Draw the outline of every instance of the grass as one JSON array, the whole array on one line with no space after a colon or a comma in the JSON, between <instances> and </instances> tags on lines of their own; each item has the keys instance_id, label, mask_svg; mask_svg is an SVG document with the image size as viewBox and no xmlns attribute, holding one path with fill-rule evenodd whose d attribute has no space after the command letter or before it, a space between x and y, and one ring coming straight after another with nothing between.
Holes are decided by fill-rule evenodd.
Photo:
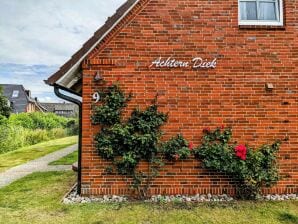
<instances>
[{"instance_id":1,"label":"grass","mask_svg":"<svg viewBox=\"0 0 298 224\"><path fill-rule=\"evenodd\" d=\"M10 168L40 157L53 152L74 144L77 143L77 136L71 136L73 137L68 137L49 141L30 146L22 148L19 149L14 151L3 154L0 155L0 172L4 171Z\"/></svg>"},{"instance_id":2,"label":"grass","mask_svg":"<svg viewBox=\"0 0 298 224\"><path fill-rule=\"evenodd\" d=\"M91 224L149 224L156 223L160 224L164 223L169 224L206 224L221 223L228 224L232 223L265 224L275 224L279 223L292 224L297 223L298 215L298 201L276 202L260 202L256 203L252 202L214 203L194 205L180 204L155 204L135 203L113 204L97 204L65 205L60 202L63 196L75 182L75 174L72 172L47 172L45 173L36 173L28 176L4 188L0 189L0 223L10 224L14 223L47 224L53 223L57 224L61 223L66 224L70 223Z\"/></svg>"},{"instance_id":3,"label":"grass","mask_svg":"<svg viewBox=\"0 0 298 224\"><path fill-rule=\"evenodd\" d=\"M62 159L60 159L52 162L48 164L50 165L71 165L77 161L78 159L78 151L74 151L74 152L66 156L61 158Z\"/></svg>"}]
</instances>

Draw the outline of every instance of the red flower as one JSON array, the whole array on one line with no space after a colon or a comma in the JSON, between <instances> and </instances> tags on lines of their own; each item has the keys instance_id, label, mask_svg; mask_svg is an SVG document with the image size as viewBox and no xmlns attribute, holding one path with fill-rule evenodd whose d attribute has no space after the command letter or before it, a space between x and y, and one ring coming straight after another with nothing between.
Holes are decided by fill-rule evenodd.
<instances>
[{"instance_id":1,"label":"red flower","mask_svg":"<svg viewBox=\"0 0 298 224\"><path fill-rule=\"evenodd\" d=\"M189 147L190 151L191 149L192 151L194 146L193 143L189 143L188 149Z\"/></svg>"},{"instance_id":2,"label":"red flower","mask_svg":"<svg viewBox=\"0 0 298 224\"><path fill-rule=\"evenodd\" d=\"M109 83L106 85L111 86L114 84L112 82L107 82Z\"/></svg>"},{"instance_id":3,"label":"red flower","mask_svg":"<svg viewBox=\"0 0 298 224\"><path fill-rule=\"evenodd\" d=\"M117 77L117 81L118 83L121 79L121 77Z\"/></svg>"},{"instance_id":4,"label":"red flower","mask_svg":"<svg viewBox=\"0 0 298 224\"><path fill-rule=\"evenodd\" d=\"M175 154L174 158L176 159L174 160L179 160L180 156L177 154Z\"/></svg>"},{"instance_id":5,"label":"red flower","mask_svg":"<svg viewBox=\"0 0 298 224\"><path fill-rule=\"evenodd\" d=\"M226 127L223 125L221 125L221 129L224 129Z\"/></svg>"},{"instance_id":6,"label":"red flower","mask_svg":"<svg viewBox=\"0 0 298 224\"><path fill-rule=\"evenodd\" d=\"M203 132L210 132L211 128L210 130L210 127L207 127L203 129Z\"/></svg>"},{"instance_id":7,"label":"red flower","mask_svg":"<svg viewBox=\"0 0 298 224\"><path fill-rule=\"evenodd\" d=\"M235 147L235 152L237 157L238 157L242 160L246 160L247 150L246 146L244 145L239 145Z\"/></svg>"}]
</instances>

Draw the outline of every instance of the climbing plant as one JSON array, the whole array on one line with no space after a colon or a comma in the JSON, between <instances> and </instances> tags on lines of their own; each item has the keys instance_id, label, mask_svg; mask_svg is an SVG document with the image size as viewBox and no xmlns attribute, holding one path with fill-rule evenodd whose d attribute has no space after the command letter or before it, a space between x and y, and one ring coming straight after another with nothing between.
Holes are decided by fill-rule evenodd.
<instances>
[{"instance_id":1,"label":"climbing plant","mask_svg":"<svg viewBox=\"0 0 298 224\"><path fill-rule=\"evenodd\" d=\"M264 186L268 187L277 182L279 178L277 166L277 153L281 142L277 141L270 145L263 145L256 150L246 145L238 145L235 143L231 143L232 131L230 128L217 128L213 131L208 128L203 129L202 144L196 148L179 134L166 141L161 141L163 134L161 128L167 121L169 115L158 111L157 96L146 109L142 110L138 108L134 109L130 115L124 119L123 112L132 97L131 93L127 95L122 91L118 82L104 87L100 92L101 104L94 107L94 112L92 118L93 124L101 126L100 131L95 137L95 143L98 154L104 159L111 163L106 169L107 174L117 174L130 178L125 178L133 189L135 189L141 199L147 198L149 190L153 181L158 175L160 170L164 164L165 160L175 163L180 160L188 159L192 154L198 159L202 160L204 167L213 170L229 175L233 179L236 184L236 192L239 197L243 199L256 199L260 193L260 189ZM143 160L148 168L140 168L140 164Z\"/></svg>"},{"instance_id":2,"label":"climbing plant","mask_svg":"<svg viewBox=\"0 0 298 224\"><path fill-rule=\"evenodd\" d=\"M254 149L248 146L244 145L231 144L230 141L232 136L232 132L230 128L218 128L212 131L208 128L203 130L202 144L193 150L194 156L202 161L205 168L214 170L228 175L233 178L236 184L236 192L238 197L242 199L256 199L260 193L261 187L265 186L269 187L278 181L279 178L277 166L277 154L280 145L280 141L277 141L270 145L262 145L259 149Z\"/></svg>"},{"instance_id":3,"label":"climbing plant","mask_svg":"<svg viewBox=\"0 0 298 224\"><path fill-rule=\"evenodd\" d=\"M174 155L179 155L179 160L187 159L190 154L187 141L179 134L177 138L173 138L167 142L161 142L161 138L163 134L160 129L166 122L169 115L158 111L157 96L145 110L141 110L137 108L133 110L130 116L126 119L123 118L122 113L127 104L132 97L132 94L126 95L121 89L118 82L103 89L100 94L101 98L101 105L94 107L94 113L92 117L93 124L99 124L102 128L95 138L95 142L98 153L102 158L111 162L111 166L107 167L108 173L116 173L131 178L131 185L137 192L140 198L143 199L147 197L152 181L158 174L160 169L163 165L163 160L166 154L166 159L172 160ZM142 160L148 164L146 171L139 169L138 166Z\"/></svg>"}]
</instances>

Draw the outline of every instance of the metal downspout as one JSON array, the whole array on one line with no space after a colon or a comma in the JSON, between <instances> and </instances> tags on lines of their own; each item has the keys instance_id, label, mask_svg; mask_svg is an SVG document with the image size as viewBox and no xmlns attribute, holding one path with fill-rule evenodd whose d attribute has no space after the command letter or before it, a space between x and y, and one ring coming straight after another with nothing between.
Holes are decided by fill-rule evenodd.
<instances>
[{"instance_id":1,"label":"metal downspout","mask_svg":"<svg viewBox=\"0 0 298 224\"><path fill-rule=\"evenodd\" d=\"M65 88L62 87L58 85L54 85L54 91L57 97L58 97L73 103L79 106L79 128L78 153L78 168L77 187L77 192L80 196L81 194L81 159L82 143L82 102L77 99L71 97L63 94L59 91L60 89L64 91L66 91L72 94L74 94L74 93Z\"/></svg>"}]
</instances>

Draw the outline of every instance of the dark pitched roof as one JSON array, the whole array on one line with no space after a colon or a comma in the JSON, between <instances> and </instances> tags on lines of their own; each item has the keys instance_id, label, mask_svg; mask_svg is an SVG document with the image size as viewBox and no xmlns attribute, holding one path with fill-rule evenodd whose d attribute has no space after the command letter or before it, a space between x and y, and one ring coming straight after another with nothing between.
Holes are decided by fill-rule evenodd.
<instances>
[{"instance_id":1,"label":"dark pitched roof","mask_svg":"<svg viewBox=\"0 0 298 224\"><path fill-rule=\"evenodd\" d=\"M13 112L16 113L26 112L26 110L28 103L32 103L36 105L39 109L41 111L46 111L46 109L41 106L37 100L37 98L33 99L30 95L30 91L25 89L23 85L7 84L0 84L0 85L3 89L3 94L12 104L13 108ZM14 96L13 97L14 92L15 90L17 94Z\"/></svg>"},{"instance_id":2,"label":"dark pitched roof","mask_svg":"<svg viewBox=\"0 0 298 224\"><path fill-rule=\"evenodd\" d=\"M76 105L72 103L39 103L44 107L50 112L54 112L58 110L73 111L77 111L77 105Z\"/></svg>"},{"instance_id":3,"label":"dark pitched roof","mask_svg":"<svg viewBox=\"0 0 298 224\"><path fill-rule=\"evenodd\" d=\"M31 100L27 94L23 86L22 85L4 84L0 84L0 85L3 89L3 94L13 105L13 109L15 113L19 113L27 111L26 110L26 108L29 102L31 102ZM17 91L17 96L16 94L14 98L13 95L14 91Z\"/></svg>"},{"instance_id":4,"label":"dark pitched roof","mask_svg":"<svg viewBox=\"0 0 298 224\"><path fill-rule=\"evenodd\" d=\"M67 72L78 62L92 49L99 39L100 39L114 26L117 21L123 17L134 4L138 2L138 0L127 0L116 12L113 16L108 18L108 19L102 27L96 31L92 37L84 44L82 48L73 55L70 60L65 63L60 69L46 80L45 81L46 84L50 85L54 85L56 81L57 81Z\"/></svg>"},{"instance_id":5,"label":"dark pitched roof","mask_svg":"<svg viewBox=\"0 0 298 224\"><path fill-rule=\"evenodd\" d=\"M45 108L46 108L48 112L54 112L55 111L55 107L56 103L45 103L41 102L40 104Z\"/></svg>"}]
</instances>

